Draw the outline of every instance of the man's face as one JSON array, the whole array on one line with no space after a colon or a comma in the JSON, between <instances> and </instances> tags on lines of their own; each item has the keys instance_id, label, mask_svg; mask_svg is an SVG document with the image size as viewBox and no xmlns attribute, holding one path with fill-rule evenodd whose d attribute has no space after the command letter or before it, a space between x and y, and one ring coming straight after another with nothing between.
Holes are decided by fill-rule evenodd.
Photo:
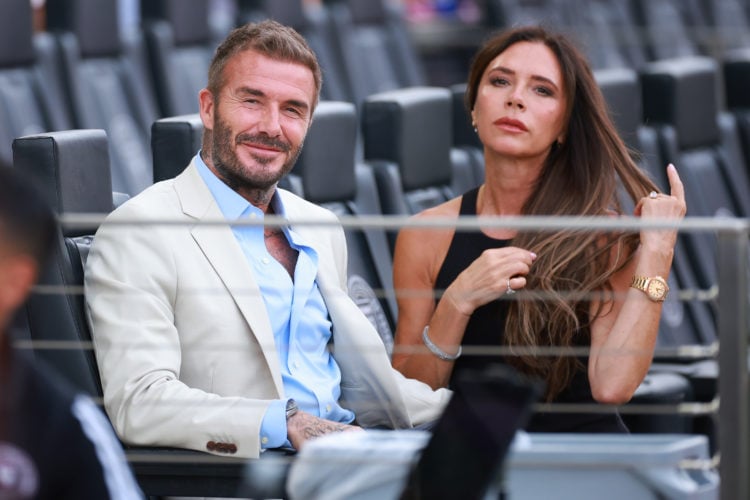
<instances>
[{"instance_id":1,"label":"man's face","mask_svg":"<svg viewBox=\"0 0 750 500\"><path fill-rule=\"evenodd\" d=\"M248 49L233 56L224 69L224 85L216 101L207 89L201 92L201 115L205 127L213 132L208 166L231 187L241 194L253 191L267 191L273 189L278 181L291 170L299 154L311 120L315 89L312 71L304 65L275 60Z\"/></svg>"}]
</instances>

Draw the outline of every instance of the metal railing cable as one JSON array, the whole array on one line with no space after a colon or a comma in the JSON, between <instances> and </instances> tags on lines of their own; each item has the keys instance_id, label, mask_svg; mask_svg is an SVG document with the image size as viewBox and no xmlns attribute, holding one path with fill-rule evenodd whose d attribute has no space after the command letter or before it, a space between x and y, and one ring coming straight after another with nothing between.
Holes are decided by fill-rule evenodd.
<instances>
[{"instance_id":1,"label":"metal railing cable","mask_svg":"<svg viewBox=\"0 0 750 500\"><path fill-rule=\"evenodd\" d=\"M676 291L677 299L683 301L694 300L716 302L718 309L718 342L708 345L689 345L656 349L655 356L671 356L683 359L715 358L718 362L718 394L713 400L706 402L684 402L676 404L644 404L622 405L615 408L597 404L537 404L536 411L575 412L579 411L638 413L691 415L713 415L718 421L718 452L709 460L686 461L680 467L702 469L718 467L720 476L720 496L722 500L750 497L750 479L746 473L750 468L750 419L748 369L748 335L750 328L748 321L748 243L750 235L750 220L736 218L690 217L678 221L629 217L473 217L417 219L407 216L359 215L341 217L336 221L294 219L293 225L340 226L350 229L376 228L393 231L406 227L435 228L455 228L458 232L498 227L527 231L637 231L645 229L676 229L681 232L709 232L717 235L717 255L718 283L707 289L685 289ZM291 221L277 216L267 216L261 219L190 221L189 225L241 226L287 226ZM71 214L60 217L61 226L69 228L95 228L105 219L102 214ZM49 341L18 341L16 347L50 349L93 349L90 342ZM519 353L517 348L512 352L501 346L465 346L465 355L491 355L506 356ZM118 225L185 225L185 220L154 218L150 220L122 220L109 222ZM550 355L587 355L588 349L561 349L551 346L535 348L535 354ZM83 287L50 287L38 286L36 293L68 293L83 294Z\"/></svg>"}]
</instances>

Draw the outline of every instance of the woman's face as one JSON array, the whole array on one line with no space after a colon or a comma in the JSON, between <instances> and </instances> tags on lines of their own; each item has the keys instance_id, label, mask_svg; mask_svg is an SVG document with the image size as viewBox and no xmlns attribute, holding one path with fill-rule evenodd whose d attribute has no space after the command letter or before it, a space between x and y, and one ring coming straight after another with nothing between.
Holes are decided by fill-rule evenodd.
<instances>
[{"instance_id":1,"label":"woman's face","mask_svg":"<svg viewBox=\"0 0 750 500\"><path fill-rule=\"evenodd\" d=\"M486 154L517 159L538 159L543 162L554 142L564 140L564 120L567 103L559 61L545 44L538 42L519 42L512 45L494 59L486 68L479 85L472 117L484 146Z\"/></svg>"}]
</instances>

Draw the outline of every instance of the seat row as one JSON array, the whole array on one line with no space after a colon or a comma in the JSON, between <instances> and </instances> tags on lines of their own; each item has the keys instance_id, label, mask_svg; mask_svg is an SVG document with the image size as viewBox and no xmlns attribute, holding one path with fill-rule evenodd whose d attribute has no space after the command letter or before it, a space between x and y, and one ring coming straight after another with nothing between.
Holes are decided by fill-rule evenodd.
<instances>
[{"instance_id":1,"label":"seat row","mask_svg":"<svg viewBox=\"0 0 750 500\"><path fill-rule=\"evenodd\" d=\"M47 0L46 5L46 31L33 33L31 8L29 0L4 0L0 27L0 160L10 163L12 139L34 133L77 128L97 128L105 130L109 138L113 191L134 195L153 182L151 154L149 150L150 126L158 118L198 112L198 90L205 86L208 66L218 41L227 33L215 33L208 21L209 0L141 0L141 29L121 33L118 29L118 0ZM273 17L296 28L306 37L319 56L325 77L322 98L358 103L370 93L424 82L415 52L406 38L402 18L382 1L343 0L327 3L315 11L299 0L284 2L238 1L238 23L257 18Z\"/></svg>"},{"instance_id":2,"label":"seat row","mask_svg":"<svg viewBox=\"0 0 750 500\"><path fill-rule=\"evenodd\" d=\"M750 3L745 0L487 0L487 23L494 28L533 22L541 22L569 33L581 43L595 68L629 67L639 69L649 62L688 56L709 56L721 60L750 49Z\"/></svg>"}]
</instances>

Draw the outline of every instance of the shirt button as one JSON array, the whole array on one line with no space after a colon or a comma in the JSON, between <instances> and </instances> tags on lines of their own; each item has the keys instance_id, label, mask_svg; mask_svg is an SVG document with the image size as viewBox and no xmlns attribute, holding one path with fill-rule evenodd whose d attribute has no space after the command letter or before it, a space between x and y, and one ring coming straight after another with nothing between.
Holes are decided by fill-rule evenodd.
<instances>
[{"instance_id":1,"label":"shirt button","mask_svg":"<svg viewBox=\"0 0 750 500\"><path fill-rule=\"evenodd\" d=\"M269 260L267 257L263 257L261 260L262 263L266 265L268 265L270 261Z\"/></svg>"},{"instance_id":2,"label":"shirt button","mask_svg":"<svg viewBox=\"0 0 750 500\"><path fill-rule=\"evenodd\" d=\"M268 437L264 437L266 436L262 437L261 442L263 445L267 444L269 440Z\"/></svg>"},{"instance_id":3,"label":"shirt button","mask_svg":"<svg viewBox=\"0 0 750 500\"><path fill-rule=\"evenodd\" d=\"M327 407L325 408L327 413L330 413L331 411L331 405L329 404L325 406Z\"/></svg>"}]
</instances>

